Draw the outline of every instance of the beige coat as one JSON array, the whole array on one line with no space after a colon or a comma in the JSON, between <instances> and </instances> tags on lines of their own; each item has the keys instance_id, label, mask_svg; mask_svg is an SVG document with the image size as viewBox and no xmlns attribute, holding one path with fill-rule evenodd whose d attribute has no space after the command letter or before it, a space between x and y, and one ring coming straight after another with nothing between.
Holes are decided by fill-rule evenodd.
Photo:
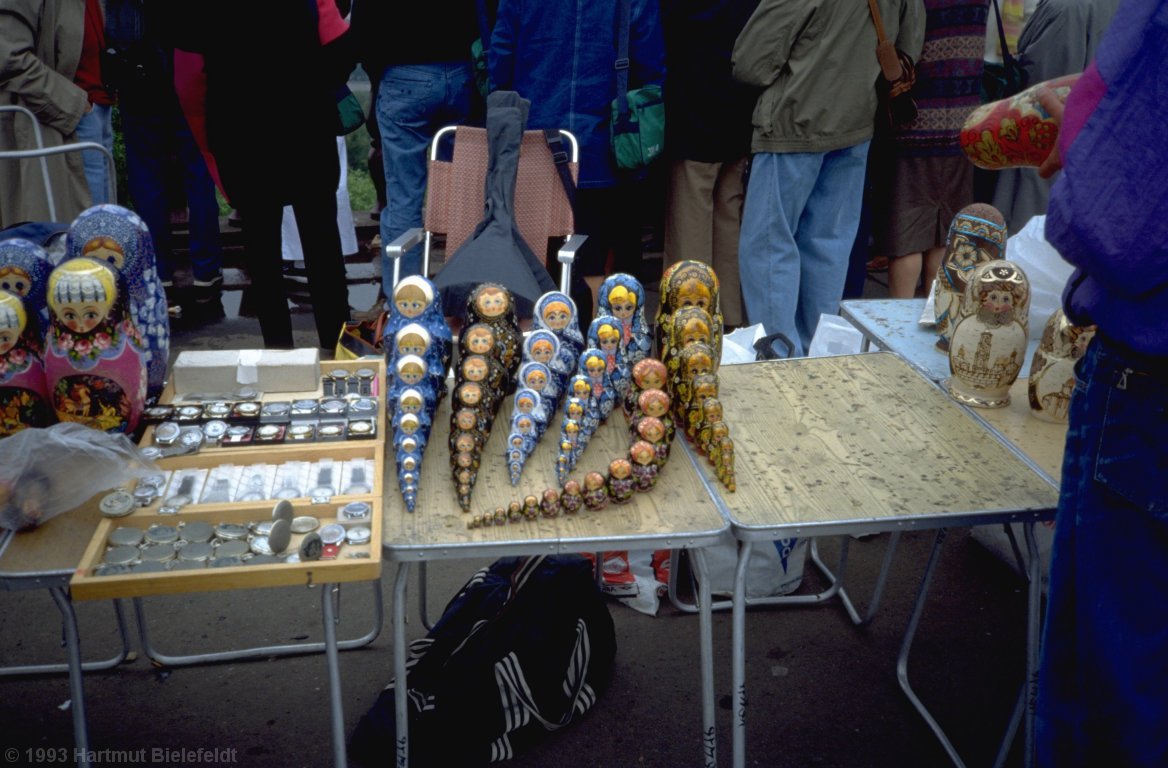
<instances>
[{"instance_id":1,"label":"beige coat","mask_svg":"<svg viewBox=\"0 0 1168 768\"><path fill-rule=\"evenodd\" d=\"M0 105L21 105L34 113L39 121L43 145L51 148L73 140L77 124L89 105L86 92L72 82L82 48L85 0L0 0ZM0 228L24 221L48 221L49 215L40 163L36 160L0 160ZM57 220L68 223L91 203L80 152L49 157L50 182L56 204ZM32 122L22 113L0 112L0 151L37 148Z\"/></svg>"}]
</instances>

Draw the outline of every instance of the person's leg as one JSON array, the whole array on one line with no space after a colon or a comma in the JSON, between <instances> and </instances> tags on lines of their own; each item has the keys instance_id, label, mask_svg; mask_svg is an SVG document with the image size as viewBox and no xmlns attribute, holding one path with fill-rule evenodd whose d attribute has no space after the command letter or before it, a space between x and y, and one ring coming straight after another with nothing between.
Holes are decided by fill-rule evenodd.
<instances>
[{"instance_id":1,"label":"person's leg","mask_svg":"<svg viewBox=\"0 0 1168 768\"><path fill-rule=\"evenodd\" d=\"M99 144L112 152L113 146L112 123L112 109L109 105L91 104L91 110L83 115L76 128L76 141L81 142L91 142ZM84 150L82 154L85 175L92 199L93 205L112 202L109 189L110 173L108 160L104 154L95 150Z\"/></svg>"},{"instance_id":2,"label":"person's leg","mask_svg":"<svg viewBox=\"0 0 1168 768\"><path fill-rule=\"evenodd\" d=\"M283 280L281 250L281 224L284 206L277 200L257 199L253 197L234 200L241 215L243 240L247 259L250 282L249 296L260 326L266 348L294 348L294 342L288 303Z\"/></svg>"},{"instance_id":3,"label":"person's leg","mask_svg":"<svg viewBox=\"0 0 1168 768\"><path fill-rule=\"evenodd\" d=\"M925 251L924 256L923 271L921 277L921 295L928 296L932 284L935 279L946 250L945 245L931 247Z\"/></svg>"},{"instance_id":4,"label":"person's leg","mask_svg":"<svg viewBox=\"0 0 1168 768\"><path fill-rule=\"evenodd\" d=\"M698 260L709 264L713 247L714 191L719 164L677 159L670 164L665 212L664 241L664 263L666 267L683 260Z\"/></svg>"},{"instance_id":5,"label":"person's leg","mask_svg":"<svg viewBox=\"0 0 1168 768\"><path fill-rule=\"evenodd\" d=\"M1163 435L1168 428L1164 394L1168 380L1161 360L1158 374L1097 336L1078 367L1065 451L1051 565L1046 619L1038 681L1036 748L1037 764L1043 768L1084 768L1101 765L1154 766L1168 765L1168 699L1163 692L1168 681L1168 629L1160 609L1168 599L1168 488L1158 474L1168 461Z\"/></svg>"},{"instance_id":6,"label":"person's leg","mask_svg":"<svg viewBox=\"0 0 1168 768\"><path fill-rule=\"evenodd\" d=\"M214 183L207 169L205 161L184 118L175 112L175 140L189 214L190 252L195 287L222 285L222 261L219 226L219 210Z\"/></svg>"},{"instance_id":7,"label":"person's leg","mask_svg":"<svg viewBox=\"0 0 1168 768\"><path fill-rule=\"evenodd\" d=\"M758 153L753 156L743 215L738 253L744 303L749 323L762 323L767 333L784 333L795 346L792 356L802 356L804 349L797 330L796 311L800 293L800 253L795 238L795 230L814 187L824 158L822 153Z\"/></svg>"},{"instance_id":8,"label":"person's leg","mask_svg":"<svg viewBox=\"0 0 1168 768\"><path fill-rule=\"evenodd\" d=\"M422 226L422 213L426 186L428 149L434 133L443 125L461 122L469 109L470 65L426 64L393 66L387 69L379 86L376 106L386 187L386 204L381 213L380 230L383 247L409 229ZM421 272L422 249L419 245L402 257L400 273L402 277ZM392 284L393 264L382 254L383 293L389 294L388 286Z\"/></svg>"},{"instance_id":9,"label":"person's leg","mask_svg":"<svg viewBox=\"0 0 1168 768\"><path fill-rule=\"evenodd\" d=\"M795 235L800 261L799 295L796 323L802 349L807 349L822 314L838 314L849 258L855 237L862 198L868 141L855 146L827 153L823 158L821 169L800 219Z\"/></svg>"},{"instance_id":10,"label":"person's leg","mask_svg":"<svg viewBox=\"0 0 1168 768\"><path fill-rule=\"evenodd\" d=\"M914 298L920 279L923 257L922 252L915 252L889 259L889 281L888 286L890 298L899 299Z\"/></svg>"},{"instance_id":11,"label":"person's leg","mask_svg":"<svg viewBox=\"0 0 1168 768\"><path fill-rule=\"evenodd\" d=\"M639 181L622 181L610 189L608 212L612 226L612 235L611 246L614 258L613 271L630 274L643 283L649 281L643 256L642 233L645 222L643 198L645 191L644 183Z\"/></svg>"},{"instance_id":12,"label":"person's leg","mask_svg":"<svg viewBox=\"0 0 1168 768\"><path fill-rule=\"evenodd\" d=\"M121 125L124 142L129 203L149 229L155 247L157 271L164 287L172 288L174 273L173 248L164 173L168 166L169 140L172 128L168 120L151 106L129 97L123 97L120 108Z\"/></svg>"},{"instance_id":13,"label":"person's leg","mask_svg":"<svg viewBox=\"0 0 1168 768\"><path fill-rule=\"evenodd\" d=\"M720 282L720 301L724 323L729 326L741 326L744 321L738 259L738 249L745 192L744 184L747 159L745 158L720 164L714 192L713 227L713 266Z\"/></svg>"},{"instance_id":14,"label":"person's leg","mask_svg":"<svg viewBox=\"0 0 1168 768\"><path fill-rule=\"evenodd\" d=\"M318 184L300 196L292 205L303 247L310 299L313 307L320 348L330 350L334 348L343 325L350 317L347 286L339 232L337 227L335 187L322 187Z\"/></svg>"}]
</instances>

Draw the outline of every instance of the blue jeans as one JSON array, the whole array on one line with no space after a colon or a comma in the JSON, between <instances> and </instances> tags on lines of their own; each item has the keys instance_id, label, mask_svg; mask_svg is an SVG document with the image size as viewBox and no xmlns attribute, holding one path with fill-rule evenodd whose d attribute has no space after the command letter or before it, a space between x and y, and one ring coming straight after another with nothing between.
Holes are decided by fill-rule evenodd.
<instances>
[{"instance_id":1,"label":"blue jeans","mask_svg":"<svg viewBox=\"0 0 1168 768\"><path fill-rule=\"evenodd\" d=\"M739 242L739 264L745 309L750 323L761 323L768 333L783 332L795 345L795 357L804 355L822 313L837 315L860 211L869 141L854 146L825 153L758 153L753 156Z\"/></svg>"},{"instance_id":2,"label":"blue jeans","mask_svg":"<svg viewBox=\"0 0 1168 768\"><path fill-rule=\"evenodd\" d=\"M99 144L113 152L112 109L109 105L92 104L91 110L83 115L76 128L76 141L81 142L91 142ZM112 202L109 190L110 181L110 164L103 153L92 149L81 152L87 184L91 194L93 205Z\"/></svg>"},{"instance_id":3,"label":"blue jeans","mask_svg":"<svg viewBox=\"0 0 1168 768\"><path fill-rule=\"evenodd\" d=\"M383 247L412 227L422 227L422 213L426 187L428 147L437 130L448 125L465 123L470 110L473 69L469 62L398 65L387 67L378 88L376 110L380 133L386 185L386 204L380 215L380 231ZM422 250L420 245L403 255L400 273L402 277L421 273ZM388 297L392 290L393 263L382 252L382 290Z\"/></svg>"},{"instance_id":4,"label":"blue jeans","mask_svg":"<svg viewBox=\"0 0 1168 768\"><path fill-rule=\"evenodd\" d=\"M174 273L173 242L170 223L169 188L175 187L184 192L189 212L190 254L193 275L196 285L210 285L221 279L221 254L218 205L213 181L186 121L173 97L150 100L123 93L119 106L126 153L128 190L134 208L149 228L154 242L160 279L166 284L172 284Z\"/></svg>"},{"instance_id":5,"label":"blue jeans","mask_svg":"<svg viewBox=\"0 0 1168 768\"><path fill-rule=\"evenodd\" d=\"M1107 765L1168 766L1168 619L1164 614L1168 595L1168 359L1140 360L1097 336L1076 371L1052 555L1048 604L1038 685L1036 742L1038 766L1068 768Z\"/></svg>"}]
</instances>

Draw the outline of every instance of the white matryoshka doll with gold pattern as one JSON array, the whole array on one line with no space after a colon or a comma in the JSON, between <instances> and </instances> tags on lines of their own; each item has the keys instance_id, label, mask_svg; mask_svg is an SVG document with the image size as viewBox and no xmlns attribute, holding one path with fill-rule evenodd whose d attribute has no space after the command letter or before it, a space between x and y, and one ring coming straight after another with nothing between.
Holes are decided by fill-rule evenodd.
<instances>
[{"instance_id":1,"label":"white matryoshka doll with gold pattern","mask_svg":"<svg viewBox=\"0 0 1168 768\"><path fill-rule=\"evenodd\" d=\"M1009 390L1023 366L1027 342L1027 319L1029 308L1029 284L1025 274L1017 265L1005 260L995 260L979 266L969 281L949 347L950 367L953 375L949 382L949 391L959 401L971 405L990 408L1003 407L1009 403Z\"/></svg>"},{"instance_id":2,"label":"white matryoshka doll with gold pattern","mask_svg":"<svg viewBox=\"0 0 1168 768\"><path fill-rule=\"evenodd\" d=\"M147 351L141 335L129 316L119 274L109 264L86 258L63 261L50 275L48 289L51 324L45 343L45 369L52 405L59 420L80 422L108 432L132 432L136 427L145 403L147 391Z\"/></svg>"},{"instance_id":3,"label":"white matryoshka doll with gold pattern","mask_svg":"<svg viewBox=\"0 0 1168 768\"><path fill-rule=\"evenodd\" d=\"M1071 397L1074 387L1074 365L1084 354L1095 334L1096 326L1083 327L1072 325L1060 307L1054 311L1046 323L1041 341L1032 358L1028 381L1028 397L1032 415L1044 421L1067 423Z\"/></svg>"},{"instance_id":4,"label":"white matryoshka doll with gold pattern","mask_svg":"<svg viewBox=\"0 0 1168 768\"><path fill-rule=\"evenodd\" d=\"M35 316L28 313L21 298L15 294L0 289L0 438L8 436L28 427L45 427L55 421L49 403L38 325Z\"/></svg>"}]
</instances>

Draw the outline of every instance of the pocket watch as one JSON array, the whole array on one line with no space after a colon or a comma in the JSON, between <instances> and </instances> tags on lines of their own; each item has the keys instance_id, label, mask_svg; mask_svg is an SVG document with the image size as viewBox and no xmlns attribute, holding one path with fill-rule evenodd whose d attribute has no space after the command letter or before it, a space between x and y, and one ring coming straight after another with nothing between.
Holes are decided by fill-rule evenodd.
<instances>
[{"instance_id":1,"label":"pocket watch","mask_svg":"<svg viewBox=\"0 0 1168 768\"><path fill-rule=\"evenodd\" d=\"M181 428L176 422L170 421L166 421L157 425L154 430L153 437L153 441L156 445L163 446L169 446L176 443L181 433Z\"/></svg>"},{"instance_id":2,"label":"pocket watch","mask_svg":"<svg viewBox=\"0 0 1168 768\"><path fill-rule=\"evenodd\" d=\"M131 513L135 506L135 497L124 490L118 489L104 496L99 503L99 507L103 516L109 518L116 518L123 517Z\"/></svg>"},{"instance_id":3,"label":"pocket watch","mask_svg":"<svg viewBox=\"0 0 1168 768\"><path fill-rule=\"evenodd\" d=\"M228 418L231 415L233 408L231 404L226 402L214 402L204 405L203 412L206 418L220 420Z\"/></svg>"},{"instance_id":4,"label":"pocket watch","mask_svg":"<svg viewBox=\"0 0 1168 768\"><path fill-rule=\"evenodd\" d=\"M228 558L238 558L249 551L249 547L248 542L241 540L232 540L220 543L215 549L215 559Z\"/></svg>"},{"instance_id":5,"label":"pocket watch","mask_svg":"<svg viewBox=\"0 0 1168 768\"><path fill-rule=\"evenodd\" d=\"M325 544L338 544L344 541L346 536L346 531L344 527L336 523L332 523L325 526L320 530L319 534L321 541Z\"/></svg>"},{"instance_id":6,"label":"pocket watch","mask_svg":"<svg viewBox=\"0 0 1168 768\"><path fill-rule=\"evenodd\" d=\"M241 525L230 523L221 523L214 526L214 533L216 537L225 542L245 539L248 534L248 529Z\"/></svg>"},{"instance_id":7,"label":"pocket watch","mask_svg":"<svg viewBox=\"0 0 1168 768\"><path fill-rule=\"evenodd\" d=\"M184 561L205 562L210 559L214 551L211 545L205 542L191 542L177 550L177 560Z\"/></svg>"},{"instance_id":8,"label":"pocket watch","mask_svg":"<svg viewBox=\"0 0 1168 768\"><path fill-rule=\"evenodd\" d=\"M372 506L368 502L360 501L356 501L345 504L340 510L337 517L348 520L361 520L368 519L371 514Z\"/></svg>"},{"instance_id":9,"label":"pocket watch","mask_svg":"<svg viewBox=\"0 0 1168 768\"><path fill-rule=\"evenodd\" d=\"M356 526L349 529L346 533L345 539L347 543L354 545L367 544L371 538L371 528L364 526Z\"/></svg>"},{"instance_id":10,"label":"pocket watch","mask_svg":"<svg viewBox=\"0 0 1168 768\"><path fill-rule=\"evenodd\" d=\"M215 533L212 524L201 521L183 522L180 526L180 538L190 543L209 543Z\"/></svg>"},{"instance_id":11,"label":"pocket watch","mask_svg":"<svg viewBox=\"0 0 1168 768\"><path fill-rule=\"evenodd\" d=\"M113 530L108 537L108 544L112 547L136 547L141 543L143 536L143 531L137 528L127 527L120 527Z\"/></svg>"},{"instance_id":12,"label":"pocket watch","mask_svg":"<svg viewBox=\"0 0 1168 768\"><path fill-rule=\"evenodd\" d=\"M205 422L202 426L202 431L206 439L217 443L223 436L229 428L227 423L220 419Z\"/></svg>"},{"instance_id":13,"label":"pocket watch","mask_svg":"<svg viewBox=\"0 0 1168 768\"><path fill-rule=\"evenodd\" d=\"M140 552L139 559L144 562L158 562L162 563L174 559L176 555L176 550L172 543L157 543L143 548Z\"/></svg>"},{"instance_id":14,"label":"pocket watch","mask_svg":"<svg viewBox=\"0 0 1168 768\"><path fill-rule=\"evenodd\" d=\"M165 544L170 545L177 541L178 537L178 531L176 527L167 525L156 524L151 526L145 531L144 539L147 544Z\"/></svg>"},{"instance_id":15,"label":"pocket watch","mask_svg":"<svg viewBox=\"0 0 1168 768\"><path fill-rule=\"evenodd\" d=\"M291 522L291 531L296 534L305 534L316 530L320 525L319 519L313 516L297 516Z\"/></svg>"}]
</instances>

